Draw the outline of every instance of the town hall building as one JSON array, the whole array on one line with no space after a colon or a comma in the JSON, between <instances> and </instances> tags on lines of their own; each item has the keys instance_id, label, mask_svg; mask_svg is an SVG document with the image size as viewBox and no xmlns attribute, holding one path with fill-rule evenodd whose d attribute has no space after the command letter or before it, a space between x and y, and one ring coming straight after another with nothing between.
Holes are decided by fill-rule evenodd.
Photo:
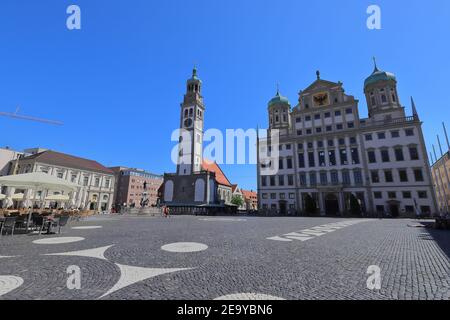
<instances>
[{"instance_id":1,"label":"town hall building","mask_svg":"<svg viewBox=\"0 0 450 320\"><path fill-rule=\"evenodd\" d=\"M344 92L343 83L322 80L318 71L316 81L299 93L298 104L292 109L290 102L278 92L268 105L269 137L272 131L279 131L279 145L259 143L258 154L268 155L262 161L260 156L257 169L259 211L286 214L302 214L311 209L311 203L316 214L327 215L338 215L350 212L355 201L363 215L387 215L391 216L425 214L437 212L427 153L422 131L420 118L412 99L412 115L407 116L397 91L397 80L394 74L379 70L376 64L373 72L364 82L364 92L368 108L368 118L359 118L358 100ZM277 167L277 174L267 173L266 168L273 168L275 163ZM273 149L278 148L279 158L270 158Z\"/></svg>"}]
</instances>

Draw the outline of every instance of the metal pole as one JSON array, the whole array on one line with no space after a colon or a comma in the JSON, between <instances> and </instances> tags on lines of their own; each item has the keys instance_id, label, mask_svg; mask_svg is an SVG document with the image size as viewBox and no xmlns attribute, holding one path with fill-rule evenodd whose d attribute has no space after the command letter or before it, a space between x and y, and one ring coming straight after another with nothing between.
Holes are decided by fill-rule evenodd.
<instances>
[{"instance_id":1,"label":"metal pole","mask_svg":"<svg viewBox=\"0 0 450 320\"><path fill-rule=\"evenodd\" d=\"M448 201L447 197L447 193L445 191L444 184L438 162L436 162L436 165L438 170L439 180L440 180L443 191L445 202L445 206L446 212L449 212ZM437 159L435 147L433 144L433 152L436 159Z\"/></svg>"},{"instance_id":2,"label":"metal pole","mask_svg":"<svg viewBox=\"0 0 450 320\"><path fill-rule=\"evenodd\" d=\"M442 123L445 135L448 148L449 152L450 150L450 144L446 128L444 121L443 123Z\"/></svg>"},{"instance_id":3,"label":"metal pole","mask_svg":"<svg viewBox=\"0 0 450 320\"><path fill-rule=\"evenodd\" d=\"M443 157L443 151L439 136L440 135L437 135L437 139L439 147L441 153L441 157Z\"/></svg>"}]
</instances>

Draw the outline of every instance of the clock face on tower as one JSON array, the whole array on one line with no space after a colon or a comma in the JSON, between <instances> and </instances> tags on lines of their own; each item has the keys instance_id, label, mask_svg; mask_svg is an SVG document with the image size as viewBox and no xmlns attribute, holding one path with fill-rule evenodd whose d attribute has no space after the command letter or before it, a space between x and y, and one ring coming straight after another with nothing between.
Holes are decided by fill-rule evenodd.
<instances>
[{"instance_id":1,"label":"clock face on tower","mask_svg":"<svg viewBox=\"0 0 450 320\"><path fill-rule=\"evenodd\" d=\"M184 121L184 125L186 128L190 128L191 127L193 123L192 119L189 118Z\"/></svg>"}]
</instances>

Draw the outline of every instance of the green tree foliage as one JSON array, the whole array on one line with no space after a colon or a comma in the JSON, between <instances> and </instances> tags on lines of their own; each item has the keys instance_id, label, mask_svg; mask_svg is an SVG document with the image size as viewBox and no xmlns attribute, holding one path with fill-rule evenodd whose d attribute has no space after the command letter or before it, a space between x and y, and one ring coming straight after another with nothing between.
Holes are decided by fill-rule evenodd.
<instances>
[{"instance_id":1,"label":"green tree foliage","mask_svg":"<svg viewBox=\"0 0 450 320\"><path fill-rule=\"evenodd\" d=\"M231 201L231 203L239 207L243 206L244 202L244 201L241 196L237 195L233 195Z\"/></svg>"}]
</instances>

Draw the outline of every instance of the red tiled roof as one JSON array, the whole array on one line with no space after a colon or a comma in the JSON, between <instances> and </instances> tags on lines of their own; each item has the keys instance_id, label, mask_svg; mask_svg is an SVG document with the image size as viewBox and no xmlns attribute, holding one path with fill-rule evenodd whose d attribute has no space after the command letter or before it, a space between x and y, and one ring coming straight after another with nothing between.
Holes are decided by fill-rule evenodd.
<instances>
[{"instance_id":1,"label":"red tiled roof","mask_svg":"<svg viewBox=\"0 0 450 320\"><path fill-rule=\"evenodd\" d=\"M241 191L245 199L249 199L258 197L257 196L257 193L253 191L250 191L241 189Z\"/></svg>"},{"instance_id":2,"label":"red tiled roof","mask_svg":"<svg viewBox=\"0 0 450 320\"><path fill-rule=\"evenodd\" d=\"M204 159L202 163L202 166L203 170L213 172L215 173L217 183L223 185L227 186L232 187L232 185L216 162L213 162L206 159Z\"/></svg>"},{"instance_id":3,"label":"red tiled roof","mask_svg":"<svg viewBox=\"0 0 450 320\"><path fill-rule=\"evenodd\" d=\"M35 160L42 163L47 164L66 167L71 168L109 174L115 174L112 170L105 167L99 163L95 161L77 157L49 150L33 155L23 158L23 160Z\"/></svg>"}]
</instances>

